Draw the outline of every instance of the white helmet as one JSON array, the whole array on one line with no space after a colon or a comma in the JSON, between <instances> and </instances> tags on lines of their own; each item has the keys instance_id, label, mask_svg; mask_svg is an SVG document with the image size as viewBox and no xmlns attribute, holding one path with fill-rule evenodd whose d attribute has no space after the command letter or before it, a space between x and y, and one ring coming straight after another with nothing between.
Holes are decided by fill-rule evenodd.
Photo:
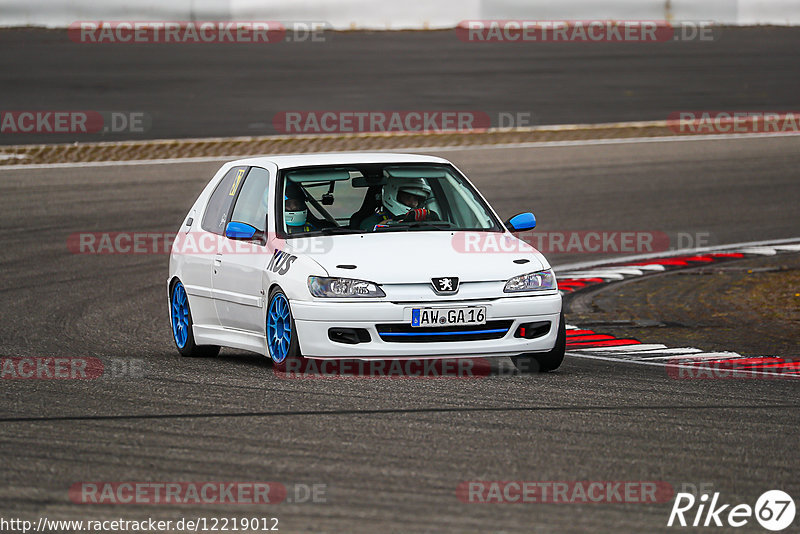
<instances>
[{"instance_id":1,"label":"white helmet","mask_svg":"<svg viewBox=\"0 0 800 534\"><path fill-rule=\"evenodd\" d=\"M398 192L403 192L417 196L421 198L420 205L431 196L432 190L423 178L389 178L388 182L382 187L382 203L387 210L395 216L401 216L406 214L412 207L405 205L398 200Z\"/></svg>"},{"instance_id":2,"label":"white helmet","mask_svg":"<svg viewBox=\"0 0 800 534\"><path fill-rule=\"evenodd\" d=\"M305 203L299 199L291 199L285 196L285 200L284 219L287 226L302 226L306 223L308 210L305 207ZM290 199L302 205L304 209L296 210L290 210L286 205Z\"/></svg>"}]
</instances>

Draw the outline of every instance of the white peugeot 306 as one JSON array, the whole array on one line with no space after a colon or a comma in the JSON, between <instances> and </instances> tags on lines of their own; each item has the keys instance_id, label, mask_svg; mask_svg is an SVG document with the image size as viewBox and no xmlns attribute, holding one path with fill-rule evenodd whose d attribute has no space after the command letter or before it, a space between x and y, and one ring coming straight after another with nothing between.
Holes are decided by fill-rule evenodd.
<instances>
[{"instance_id":1,"label":"white peugeot 306","mask_svg":"<svg viewBox=\"0 0 800 534\"><path fill-rule=\"evenodd\" d=\"M552 269L540 253L512 234L535 227L533 213L518 214L503 222L466 177L448 160L430 156L392 154L344 153L250 158L224 164L196 200L182 224L171 250L168 287L172 333L179 352L186 356L215 355L221 346L249 350L271 357L279 368L302 359L412 359L510 356L520 371L550 371L560 366L565 353L565 331L561 298Z\"/></svg>"}]
</instances>

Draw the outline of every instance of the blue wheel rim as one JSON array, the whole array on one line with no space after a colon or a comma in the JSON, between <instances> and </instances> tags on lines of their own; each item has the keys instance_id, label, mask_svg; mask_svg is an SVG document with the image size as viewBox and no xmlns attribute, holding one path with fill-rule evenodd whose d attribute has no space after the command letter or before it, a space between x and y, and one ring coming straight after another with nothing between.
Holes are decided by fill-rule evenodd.
<instances>
[{"instance_id":1,"label":"blue wheel rim","mask_svg":"<svg viewBox=\"0 0 800 534\"><path fill-rule=\"evenodd\" d=\"M283 362L288 354L291 341L292 328L291 321L291 315L288 301L283 293L277 293L270 302L267 314L267 322L266 329L267 345L272 359L277 363Z\"/></svg>"},{"instance_id":2,"label":"blue wheel rim","mask_svg":"<svg viewBox=\"0 0 800 534\"><path fill-rule=\"evenodd\" d=\"M189 310L187 296L184 287L179 281L174 287L171 302L172 329L175 341L178 348L182 348L187 344L189 329Z\"/></svg>"}]
</instances>

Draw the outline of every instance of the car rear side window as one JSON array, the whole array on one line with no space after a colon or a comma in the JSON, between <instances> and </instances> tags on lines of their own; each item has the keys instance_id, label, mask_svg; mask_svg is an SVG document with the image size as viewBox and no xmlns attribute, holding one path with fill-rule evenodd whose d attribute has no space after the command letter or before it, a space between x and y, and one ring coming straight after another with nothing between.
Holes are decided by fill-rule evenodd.
<instances>
[{"instance_id":1,"label":"car rear side window","mask_svg":"<svg viewBox=\"0 0 800 534\"><path fill-rule=\"evenodd\" d=\"M212 194L208 202L201 224L202 229L223 236L227 217L232 202L244 178L246 167L234 167L227 172Z\"/></svg>"},{"instance_id":2,"label":"car rear side window","mask_svg":"<svg viewBox=\"0 0 800 534\"><path fill-rule=\"evenodd\" d=\"M266 230L266 217L268 209L268 200L269 172L262 168L253 166L247 176L245 183L241 187L241 192L238 197L232 214L231 221L247 223L262 232Z\"/></svg>"}]
</instances>

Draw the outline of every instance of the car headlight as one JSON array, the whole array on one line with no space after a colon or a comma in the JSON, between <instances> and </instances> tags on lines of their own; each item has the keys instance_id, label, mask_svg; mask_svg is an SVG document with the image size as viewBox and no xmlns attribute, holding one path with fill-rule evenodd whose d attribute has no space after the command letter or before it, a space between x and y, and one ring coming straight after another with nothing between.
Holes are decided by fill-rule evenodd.
<instances>
[{"instance_id":1,"label":"car headlight","mask_svg":"<svg viewBox=\"0 0 800 534\"><path fill-rule=\"evenodd\" d=\"M504 288L504 292L508 293L534 291L557 290L557 284L555 276L551 269L525 274L509 279Z\"/></svg>"},{"instance_id":2,"label":"car headlight","mask_svg":"<svg viewBox=\"0 0 800 534\"><path fill-rule=\"evenodd\" d=\"M359 297L383 297L386 295L377 284L367 281L355 279L341 278L332 278L313 276L308 277L308 286L311 294L316 297L338 297L342 298Z\"/></svg>"}]
</instances>

